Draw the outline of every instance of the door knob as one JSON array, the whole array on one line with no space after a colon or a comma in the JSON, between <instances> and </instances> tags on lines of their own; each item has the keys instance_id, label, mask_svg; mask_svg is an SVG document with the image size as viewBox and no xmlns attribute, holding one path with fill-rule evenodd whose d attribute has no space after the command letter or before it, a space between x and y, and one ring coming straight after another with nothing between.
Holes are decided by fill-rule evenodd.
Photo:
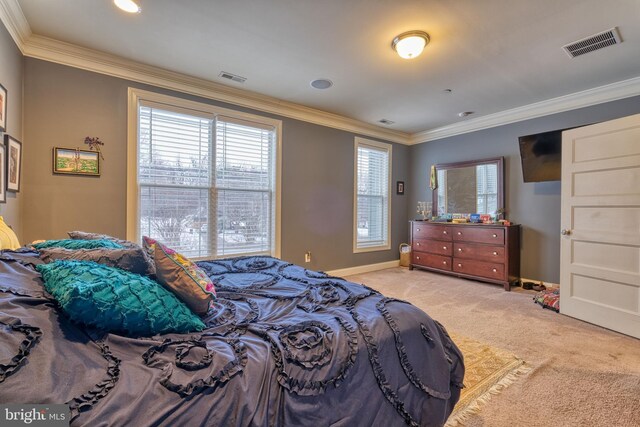
<instances>
[{"instance_id":1,"label":"door knob","mask_svg":"<svg viewBox=\"0 0 640 427\"><path fill-rule=\"evenodd\" d=\"M561 231L561 235L569 235L571 234L571 230L569 229L562 229Z\"/></svg>"}]
</instances>

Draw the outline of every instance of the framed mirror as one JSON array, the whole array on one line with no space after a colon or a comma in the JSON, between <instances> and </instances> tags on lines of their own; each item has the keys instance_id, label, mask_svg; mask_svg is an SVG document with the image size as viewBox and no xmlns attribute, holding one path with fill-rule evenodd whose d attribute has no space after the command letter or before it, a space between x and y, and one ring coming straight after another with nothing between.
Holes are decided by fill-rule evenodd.
<instances>
[{"instance_id":1,"label":"framed mirror","mask_svg":"<svg viewBox=\"0 0 640 427\"><path fill-rule=\"evenodd\" d=\"M502 212L504 208L504 186L503 175L504 161L502 157L487 159L435 165L436 185L432 196L434 216L441 216L445 214L495 214L499 211Z\"/></svg>"}]
</instances>

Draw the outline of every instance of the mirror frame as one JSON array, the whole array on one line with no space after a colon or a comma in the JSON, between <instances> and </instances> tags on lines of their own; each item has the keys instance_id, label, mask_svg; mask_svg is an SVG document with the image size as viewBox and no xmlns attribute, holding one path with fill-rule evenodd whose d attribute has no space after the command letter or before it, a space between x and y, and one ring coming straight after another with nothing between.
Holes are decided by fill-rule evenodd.
<instances>
[{"instance_id":1,"label":"mirror frame","mask_svg":"<svg viewBox=\"0 0 640 427\"><path fill-rule=\"evenodd\" d=\"M492 158L477 160L438 164L434 165L436 178L439 170L444 170L460 168L488 164L497 164L497 186L498 194L497 198L498 208L504 210L504 193L505 195L504 186L504 157L495 157L497 158ZM437 216L438 208L438 187L432 190L432 216Z\"/></svg>"}]
</instances>

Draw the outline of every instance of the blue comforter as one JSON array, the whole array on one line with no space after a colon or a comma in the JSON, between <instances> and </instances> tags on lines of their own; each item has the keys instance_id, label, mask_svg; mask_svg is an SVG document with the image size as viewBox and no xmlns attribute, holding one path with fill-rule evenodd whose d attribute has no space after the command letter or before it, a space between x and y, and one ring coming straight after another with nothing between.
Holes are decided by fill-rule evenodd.
<instances>
[{"instance_id":1,"label":"blue comforter","mask_svg":"<svg viewBox=\"0 0 640 427\"><path fill-rule=\"evenodd\" d=\"M207 329L200 333L137 339L80 328L63 315L42 286L42 281L33 266L41 261L32 253L5 252L0 258L0 403L68 403L73 417L72 425L110 426L114 425L265 426L440 426L446 421L459 397L464 371L462 356L442 326L419 309L404 301L387 298L371 288L267 257L246 257L198 263L215 282L218 297L205 320Z\"/></svg>"}]
</instances>

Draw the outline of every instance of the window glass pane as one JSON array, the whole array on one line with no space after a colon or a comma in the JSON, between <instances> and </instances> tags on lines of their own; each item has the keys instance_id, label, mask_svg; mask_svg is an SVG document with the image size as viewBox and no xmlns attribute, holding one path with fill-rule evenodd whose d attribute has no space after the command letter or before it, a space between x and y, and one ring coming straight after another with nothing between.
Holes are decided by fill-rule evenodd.
<instances>
[{"instance_id":1,"label":"window glass pane","mask_svg":"<svg viewBox=\"0 0 640 427\"><path fill-rule=\"evenodd\" d=\"M188 257L202 257L210 254L210 248L208 231L209 189L194 189L171 187L156 187L140 186L140 233L157 239L173 249Z\"/></svg>"},{"instance_id":2,"label":"window glass pane","mask_svg":"<svg viewBox=\"0 0 640 427\"><path fill-rule=\"evenodd\" d=\"M216 122L216 181L218 234L216 255L221 256L243 253L269 253L273 245L274 205L273 201L274 173L274 130L263 126L252 126L250 122L229 121L221 119Z\"/></svg>"},{"instance_id":3,"label":"window glass pane","mask_svg":"<svg viewBox=\"0 0 640 427\"><path fill-rule=\"evenodd\" d=\"M217 198L218 205L217 214L218 225L217 242L217 255L220 256L244 253L269 252L271 247L271 198L269 192L255 191L219 190Z\"/></svg>"}]
</instances>

